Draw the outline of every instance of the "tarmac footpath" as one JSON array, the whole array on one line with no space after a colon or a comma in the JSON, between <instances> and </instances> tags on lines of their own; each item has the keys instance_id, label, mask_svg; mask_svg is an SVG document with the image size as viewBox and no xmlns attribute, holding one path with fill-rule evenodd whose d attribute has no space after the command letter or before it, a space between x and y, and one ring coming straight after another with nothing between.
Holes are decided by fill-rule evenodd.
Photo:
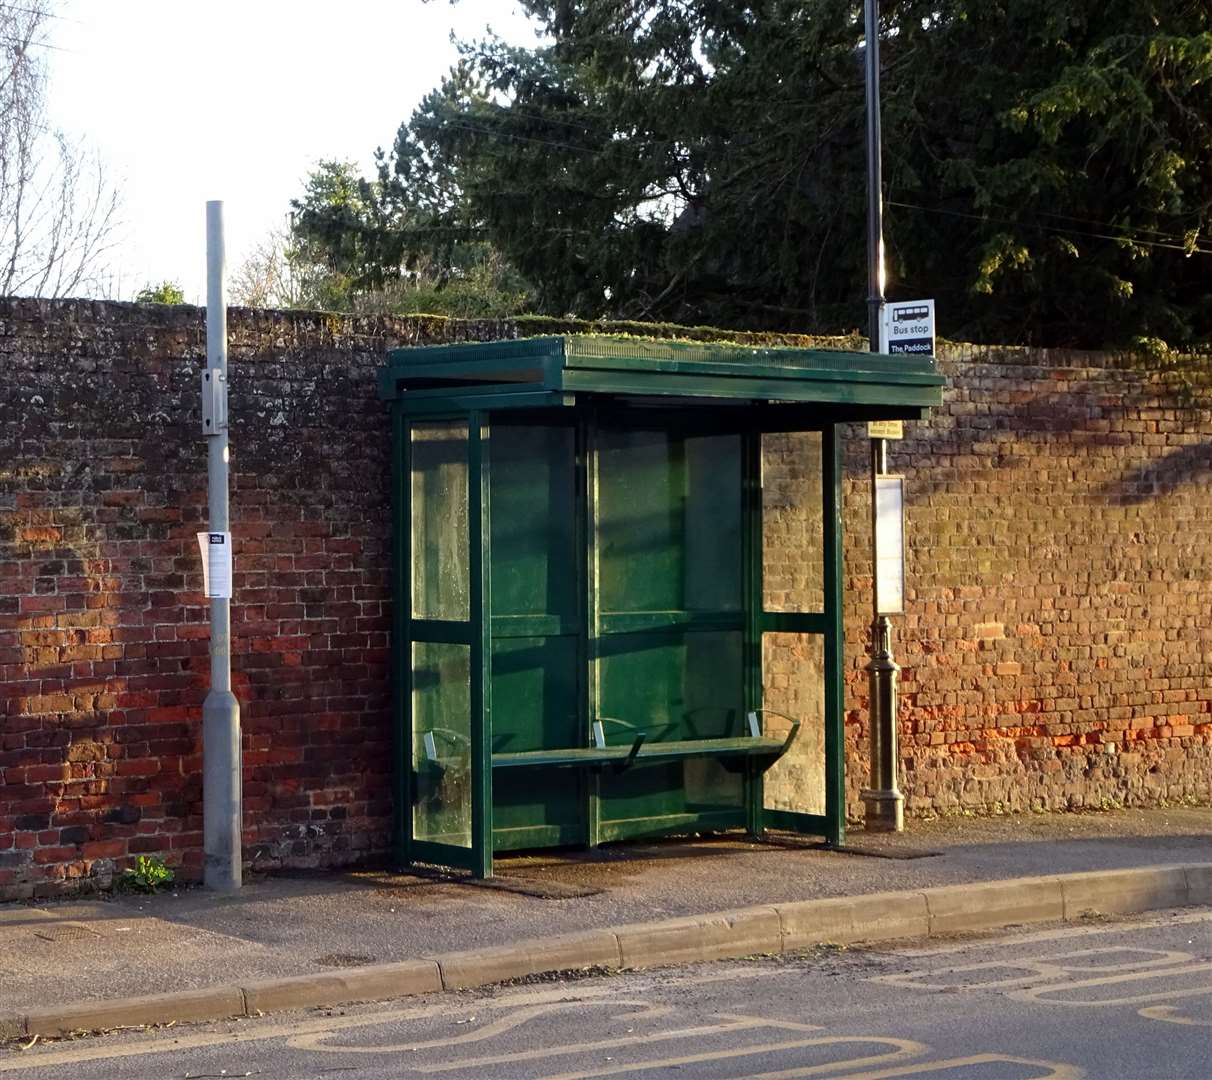
<instances>
[{"instance_id":1,"label":"tarmac footpath","mask_svg":"<svg viewBox=\"0 0 1212 1080\"><path fill-rule=\"evenodd\" d=\"M192 889L151 897L122 896L108 901L0 905L0 1038L18 1039L177 1021L203 1021L465 988L565 971L630 969L800 950L817 945L905 939L1212 904L1212 809L1186 809L914 823L907 835L852 838L853 852L832 851L794 838L765 845L742 839L621 846L600 851L500 860L501 880L481 885L438 874L344 873L255 879L235 898Z\"/></svg>"}]
</instances>

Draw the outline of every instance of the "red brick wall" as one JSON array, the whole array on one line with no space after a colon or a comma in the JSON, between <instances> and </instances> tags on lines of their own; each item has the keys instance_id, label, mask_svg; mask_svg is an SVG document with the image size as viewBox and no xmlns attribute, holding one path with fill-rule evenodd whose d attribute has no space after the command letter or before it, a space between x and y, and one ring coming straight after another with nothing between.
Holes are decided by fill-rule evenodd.
<instances>
[{"instance_id":1,"label":"red brick wall","mask_svg":"<svg viewBox=\"0 0 1212 1080\"><path fill-rule=\"evenodd\" d=\"M1099 356L961 349L946 351L947 405L893 450L893 465L908 474L911 612L897 621L908 804L914 813L1208 799L1212 760L1212 590L1212 416L1154 391L1147 380ZM207 627L194 534L205 520L205 448L200 433L197 378L204 359L204 313L194 308L0 300L0 898L52 894L102 883L139 853L156 853L193 876L200 865L200 711L207 671ZM234 607L234 670L245 730L246 858L258 867L340 865L387 848L390 824L386 646L389 616L387 416L374 391L384 351L398 344L515 336L519 326L232 311L233 460L238 602ZM869 594L864 440L853 432L847 495L848 772L852 813L864 772L866 598Z\"/></svg>"},{"instance_id":2,"label":"red brick wall","mask_svg":"<svg viewBox=\"0 0 1212 1080\"><path fill-rule=\"evenodd\" d=\"M1095 354L956 346L944 349L945 404L925 422L907 425L905 442L892 444L890 470L907 475L908 613L896 620L896 658L902 666L901 740L907 810L914 813L1102 808L1212 799L1212 411L1161 387L1129 361ZM861 814L858 791L867 778L865 650L870 619L869 467L862 439L852 438L847 466L848 803L851 814Z\"/></svg>"},{"instance_id":3,"label":"red brick wall","mask_svg":"<svg viewBox=\"0 0 1212 1080\"><path fill-rule=\"evenodd\" d=\"M200 431L198 376L205 359L204 313L196 308L0 300L0 896L45 895L105 880L138 853L156 853L195 877L201 860L200 710L208 675L208 626L194 532L206 525L205 446ZM387 646L390 614L387 415L375 392L385 349L403 343L505 333L501 328L418 320L399 322L233 311L230 328L237 603L233 607L234 678L244 730L246 857L257 866L339 864L387 847L390 825Z\"/></svg>"}]
</instances>

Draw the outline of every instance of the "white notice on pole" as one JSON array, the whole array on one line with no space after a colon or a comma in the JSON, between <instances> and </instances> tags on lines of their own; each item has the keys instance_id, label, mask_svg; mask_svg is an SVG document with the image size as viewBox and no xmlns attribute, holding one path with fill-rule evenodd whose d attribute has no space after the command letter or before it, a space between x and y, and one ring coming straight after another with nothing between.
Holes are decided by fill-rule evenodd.
<instances>
[{"instance_id":1,"label":"white notice on pole","mask_svg":"<svg viewBox=\"0 0 1212 1080\"><path fill-rule=\"evenodd\" d=\"M204 578L204 595L208 598L232 599L232 588L233 562L232 555L232 534L228 532L197 532L197 539L202 559Z\"/></svg>"},{"instance_id":2,"label":"white notice on pole","mask_svg":"<svg viewBox=\"0 0 1212 1080\"><path fill-rule=\"evenodd\" d=\"M878 614L901 614L904 610L904 523L903 476L877 476L875 482L875 517L876 609Z\"/></svg>"}]
</instances>

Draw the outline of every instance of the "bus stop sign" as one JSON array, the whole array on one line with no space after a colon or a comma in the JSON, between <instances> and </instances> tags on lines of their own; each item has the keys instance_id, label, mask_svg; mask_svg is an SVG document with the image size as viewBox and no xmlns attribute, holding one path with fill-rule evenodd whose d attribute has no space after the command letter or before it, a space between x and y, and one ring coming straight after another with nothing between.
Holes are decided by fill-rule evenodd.
<instances>
[{"instance_id":1,"label":"bus stop sign","mask_svg":"<svg viewBox=\"0 0 1212 1080\"><path fill-rule=\"evenodd\" d=\"M925 300L889 302L883 308L881 352L889 354L908 354L933 355L935 351L935 315L933 299Z\"/></svg>"}]
</instances>

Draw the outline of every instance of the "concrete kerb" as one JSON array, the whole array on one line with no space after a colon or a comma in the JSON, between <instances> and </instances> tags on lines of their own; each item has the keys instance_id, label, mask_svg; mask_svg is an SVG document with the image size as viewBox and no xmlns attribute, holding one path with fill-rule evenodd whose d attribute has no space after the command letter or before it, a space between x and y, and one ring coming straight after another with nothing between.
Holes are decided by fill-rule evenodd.
<instances>
[{"instance_id":1,"label":"concrete kerb","mask_svg":"<svg viewBox=\"0 0 1212 1080\"><path fill-rule=\"evenodd\" d=\"M443 990L462 989L517 979L553 971L597 968L616 969L621 967L619 939L611 929L525 941L508 945L444 954L435 958L440 971Z\"/></svg>"},{"instance_id":2,"label":"concrete kerb","mask_svg":"<svg viewBox=\"0 0 1212 1080\"><path fill-rule=\"evenodd\" d=\"M1192 906L1201 905L1212 905L1212 864L1197 864L1184 866L1186 876L1188 895L1187 904Z\"/></svg>"},{"instance_id":3,"label":"concrete kerb","mask_svg":"<svg viewBox=\"0 0 1212 1080\"><path fill-rule=\"evenodd\" d=\"M923 892L889 892L823 900L803 901L777 905L782 931L782 951L789 952L821 944L849 944L859 941L878 941L899 938L924 937L930 932L927 903Z\"/></svg>"},{"instance_id":4,"label":"concrete kerb","mask_svg":"<svg viewBox=\"0 0 1212 1080\"><path fill-rule=\"evenodd\" d=\"M239 986L224 985L195 990L120 999L97 1000L56 1008L29 1011L23 1019L25 1029L21 1035L50 1037L67 1035L74 1032L177 1022L218 1020L246 1014L244 994Z\"/></svg>"},{"instance_id":5,"label":"concrete kerb","mask_svg":"<svg viewBox=\"0 0 1212 1080\"><path fill-rule=\"evenodd\" d=\"M243 987L242 1015L253 1016L277 1010L323 1006L357 1000L370 1000L409 996L444 990L440 967L434 959L422 959L356 968L337 969L322 973L263 980L249 983Z\"/></svg>"},{"instance_id":6,"label":"concrete kerb","mask_svg":"<svg viewBox=\"0 0 1212 1080\"><path fill-rule=\"evenodd\" d=\"M1183 906L1189 903L1187 866L1162 866L1151 868L1148 873L1138 870L1112 870L1066 875L1061 878L1064 900L1064 920L1069 921L1092 913L1123 914L1174 906Z\"/></svg>"},{"instance_id":7,"label":"concrete kerb","mask_svg":"<svg viewBox=\"0 0 1212 1080\"><path fill-rule=\"evenodd\" d=\"M965 932L991 925L1009 925L1026 922L1059 921L1065 918L1063 882L1056 877L1044 876L929 889L924 894L928 910L931 935Z\"/></svg>"},{"instance_id":8,"label":"concrete kerb","mask_svg":"<svg viewBox=\"0 0 1212 1080\"><path fill-rule=\"evenodd\" d=\"M612 931L617 938L622 968L640 968L761 954L777 954L783 950L780 914L774 906L762 906L650 923L621 926Z\"/></svg>"},{"instance_id":9,"label":"concrete kerb","mask_svg":"<svg viewBox=\"0 0 1212 1080\"><path fill-rule=\"evenodd\" d=\"M59 1036L77 1031L254 1016L281 1009L339 1005L479 986L565 970L641 968L794 951L820 944L847 944L995 929L1016 924L1079 919L1095 912L1121 914L1212 903L1212 863L1034 877L770 905L587 932L399 962L142 997L84 1002L0 1017L0 1039Z\"/></svg>"}]
</instances>

